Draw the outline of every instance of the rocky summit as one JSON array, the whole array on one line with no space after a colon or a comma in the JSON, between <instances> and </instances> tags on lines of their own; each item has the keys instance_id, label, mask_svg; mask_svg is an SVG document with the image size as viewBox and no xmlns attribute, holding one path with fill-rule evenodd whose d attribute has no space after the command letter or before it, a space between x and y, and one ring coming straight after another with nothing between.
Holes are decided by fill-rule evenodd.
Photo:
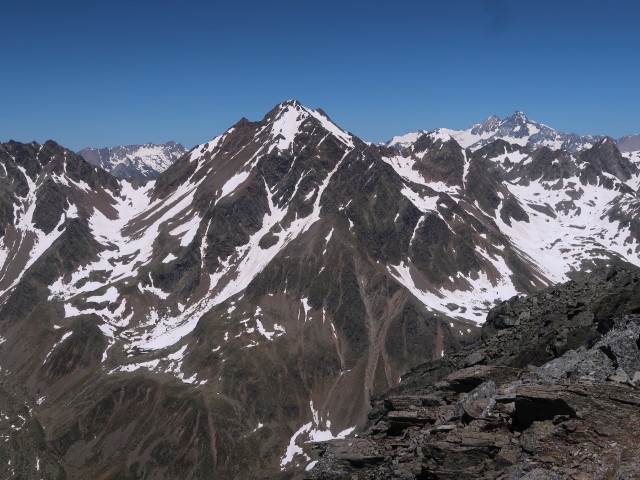
<instances>
[{"instance_id":1,"label":"rocky summit","mask_svg":"<svg viewBox=\"0 0 640 480\"><path fill-rule=\"evenodd\" d=\"M316 461L313 441L354 437L366 424L372 398L413 384L399 379L409 370L426 382L436 360L437 382L463 368L497 365L510 371L548 362L580 347L591 348L608 332L632 327L603 312L584 308L600 295L577 286L603 268L634 268L640 252L640 156L619 150L606 136L580 152L497 139L472 151L444 131L425 132L403 149L370 144L338 127L322 109L312 110L293 100L275 106L259 122L242 119L219 136L190 150L154 179L119 179L55 142L0 144L0 434L5 439L0 461L8 478L198 479L205 478L291 478L304 476ZM575 294L557 296L563 310L543 324L533 323L552 302L539 298L537 307L517 295L530 295L573 278ZM496 389L519 380L519 376L489 377ZM478 342L482 334L485 344L458 361L459 351ZM396 411L410 411L408 400Z\"/></svg>"}]
</instances>

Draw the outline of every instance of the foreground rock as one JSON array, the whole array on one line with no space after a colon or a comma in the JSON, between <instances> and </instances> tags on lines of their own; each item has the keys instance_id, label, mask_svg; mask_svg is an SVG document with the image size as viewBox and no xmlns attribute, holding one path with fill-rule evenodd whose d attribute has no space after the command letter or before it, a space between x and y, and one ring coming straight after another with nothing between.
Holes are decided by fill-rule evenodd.
<instances>
[{"instance_id":1,"label":"foreground rock","mask_svg":"<svg viewBox=\"0 0 640 480\"><path fill-rule=\"evenodd\" d=\"M375 400L369 419L369 428L363 438L339 440L316 445L320 460L308 477L315 479L351 478L364 479L566 479L636 479L640 468L640 318L638 314L638 272L618 271L580 284L573 282L547 290L527 299L512 299L491 311L484 333L493 335L477 346L416 369L399 386ZM574 308L569 315L562 306ZM533 362L523 366L528 355ZM571 321L581 314L580 322ZM536 327L539 337L532 337Z\"/></svg>"}]
</instances>

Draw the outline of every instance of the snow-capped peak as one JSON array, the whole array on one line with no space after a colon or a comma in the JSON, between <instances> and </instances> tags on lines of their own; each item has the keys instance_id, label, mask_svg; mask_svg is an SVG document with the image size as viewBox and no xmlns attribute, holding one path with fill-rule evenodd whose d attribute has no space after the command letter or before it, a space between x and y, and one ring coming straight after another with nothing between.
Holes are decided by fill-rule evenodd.
<instances>
[{"instance_id":1,"label":"snow-capped peak","mask_svg":"<svg viewBox=\"0 0 640 480\"><path fill-rule=\"evenodd\" d=\"M87 147L77 153L92 165L98 166L108 171L113 175L120 178L135 177L149 178L156 177L170 166L187 151L184 146L173 141L162 144L147 143L140 145L131 145L97 149Z\"/></svg>"},{"instance_id":2,"label":"snow-capped peak","mask_svg":"<svg viewBox=\"0 0 640 480\"><path fill-rule=\"evenodd\" d=\"M329 133L334 136L345 145L351 148L354 143L352 135L346 132L339 127L321 110L313 110L306 107L296 100L288 100L288 101L278 104L272 111L268 113L264 120L269 122L273 138L278 140L276 147L280 150L285 150L291 147L296 136L301 130L303 125L309 121L317 123Z\"/></svg>"},{"instance_id":3,"label":"snow-capped peak","mask_svg":"<svg viewBox=\"0 0 640 480\"><path fill-rule=\"evenodd\" d=\"M417 139L423 135L430 133L425 130L417 130L419 131L407 133L399 136L395 136L389 141L384 143L384 145L395 148L400 150L409 146L413 144Z\"/></svg>"},{"instance_id":4,"label":"snow-capped peak","mask_svg":"<svg viewBox=\"0 0 640 480\"><path fill-rule=\"evenodd\" d=\"M437 140L444 142L446 142L451 140L454 138L444 129L440 128L426 134L434 141L438 141Z\"/></svg>"},{"instance_id":5,"label":"snow-capped peak","mask_svg":"<svg viewBox=\"0 0 640 480\"><path fill-rule=\"evenodd\" d=\"M528 119L524 112L520 111L521 110L516 110L511 116L510 118L514 120L518 120L526 122L528 122Z\"/></svg>"},{"instance_id":6,"label":"snow-capped peak","mask_svg":"<svg viewBox=\"0 0 640 480\"><path fill-rule=\"evenodd\" d=\"M501 119L493 114L481 123L476 124L464 130L437 129L446 132L464 148L475 150L496 140L501 139L515 145L537 148L544 146L554 149L563 149L573 152L589 149L604 137L600 136L580 135L560 132L548 126L529 119L524 112L517 110L511 116ZM395 137L385 145L399 148L405 148L415 142L424 131L419 131L399 137ZM401 142L396 139L407 139Z\"/></svg>"}]
</instances>

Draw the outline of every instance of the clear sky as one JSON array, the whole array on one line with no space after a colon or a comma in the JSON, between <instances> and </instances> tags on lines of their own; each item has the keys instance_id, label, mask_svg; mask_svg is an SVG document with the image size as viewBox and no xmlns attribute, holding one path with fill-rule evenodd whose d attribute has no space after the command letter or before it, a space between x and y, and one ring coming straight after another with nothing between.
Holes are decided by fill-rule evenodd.
<instances>
[{"instance_id":1,"label":"clear sky","mask_svg":"<svg viewBox=\"0 0 640 480\"><path fill-rule=\"evenodd\" d=\"M310 108L323 108L337 124L366 140L379 141L414 130L441 127L464 129L494 113L502 118L520 109L533 119L562 131L620 136L640 132L640 0L560 1L463 0L441 1L325 1L291 0L229 2L157 0L47 1L13 0L2 3L0 39L0 140L43 141L51 138L72 149L177 140L189 148L214 137L243 117L258 120L277 103L294 97Z\"/></svg>"}]
</instances>

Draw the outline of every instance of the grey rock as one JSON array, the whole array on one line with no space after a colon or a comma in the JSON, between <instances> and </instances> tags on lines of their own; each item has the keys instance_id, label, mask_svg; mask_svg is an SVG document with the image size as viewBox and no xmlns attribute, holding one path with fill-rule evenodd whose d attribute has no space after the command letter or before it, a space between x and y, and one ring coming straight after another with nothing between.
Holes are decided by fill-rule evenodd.
<instances>
[{"instance_id":1,"label":"grey rock","mask_svg":"<svg viewBox=\"0 0 640 480\"><path fill-rule=\"evenodd\" d=\"M550 470L545 469L541 468L537 468L525 474L522 478L522 480L560 480L562 477L557 473Z\"/></svg>"},{"instance_id":2,"label":"grey rock","mask_svg":"<svg viewBox=\"0 0 640 480\"><path fill-rule=\"evenodd\" d=\"M640 371L637 367L640 328L635 315L618 314L637 308L638 290L637 273L614 272L591 282L573 282L541 292L537 303L525 298L515 298L496 309L506 318L523 318L521 325L499 330L506 333L499 337L495 333L480 344L414 371L385 400L379 399L376 404L407 406L416 395L439 399L428 412L430 425L419 426L418 418L428 413L413 409L412 427L405 428L400 438L390 430L380 430L372 441L377 447L367 444L363 454L374 450L387 452L386 458L377 465L336 469L332 457L345 445L329 446L310 478L393 478L394 472L388 465L408 465L411 472L420 471L414 478L455 479L495 478L501 480L581 478L604 478L604 472L614 472L612 478L633 479L638 470L640 454L640 393L632 382L640 383ZM517 369L500 365L520 363L515 354L532 348L543 352L550 361ZM450 371L484 355L488 363ZM418 447L419 457L408 457L406 447L397 447L401 443ZM383 422L404 413L382 410ZM576 311L593 313L579 318L574 327L571 323L579 314L557 315ZM528 330L543 332L545 326L549 334L536 337L526 335ZM576 346L558 355L557 343ZM583 330L577 341L574 328ZM520 314L534 308L529 316Z\"/></svg>"},{"instance_id":3,"label":"grey rock","mask_svg":"<svg viewBox=\"0 0 640 480\"><path fill-rule=\"evenodd\" d=\"M468 423L474 419L485 418L492 409L495 404L495 397L497 393L496 384L492 381L488 381L475 388L471 392L460 395L458 400L454 409L454 415L462 418L463 422Z\"/></svg>"},{"instance_id":4,"label":"grey rock","mask_svg":"<svg viewBox=\"0 0 640 480\"><path fill-rule=\"evenodd\" d=\"M475 365L480 364L486 361L486 357L484 353L480 351L475 351L467 356L464 360L464 366L466 367L470 367Z\"/></svg>"}]
</instances>

